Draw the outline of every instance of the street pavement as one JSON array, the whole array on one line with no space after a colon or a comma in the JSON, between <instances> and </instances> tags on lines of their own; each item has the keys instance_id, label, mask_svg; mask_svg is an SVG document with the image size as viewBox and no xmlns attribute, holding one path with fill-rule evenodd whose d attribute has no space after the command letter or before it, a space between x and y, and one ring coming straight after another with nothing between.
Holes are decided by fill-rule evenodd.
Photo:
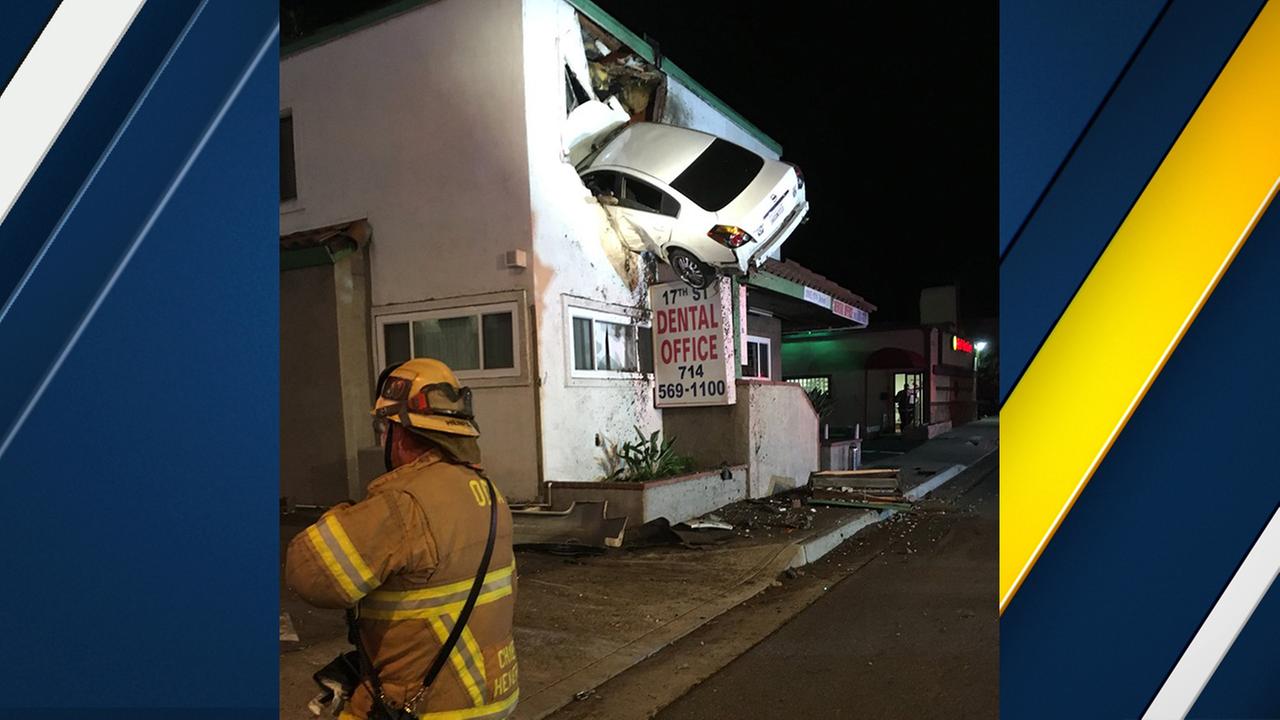
<instances>
[{"instance_id":1,"label":"street pavement","mask_svg":"<svg viewBox=\"0 0 1280 720\"><path fill-rule=\"evenodd\" d=\"M868 561L782 627L659 713L659 720L705 720L725 718L994 718L998 717L997 533L998 463L989 463L988 469L974 471L972 482L952 482L914 510L847 542L877 553Z\"/></svg>"}]
</instances>

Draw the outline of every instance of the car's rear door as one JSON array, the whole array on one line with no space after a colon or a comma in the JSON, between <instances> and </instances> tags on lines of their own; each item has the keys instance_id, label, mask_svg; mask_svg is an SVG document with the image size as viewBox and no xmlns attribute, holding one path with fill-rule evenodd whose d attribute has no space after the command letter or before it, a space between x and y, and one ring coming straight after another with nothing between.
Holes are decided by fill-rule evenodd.
<instances>
[{"instance_id":1,"label":"car's rear door","mask_svg":"<svg viewBox=\"0 0 1280 720\"><path fill-rule=\"evenodd\" d=\"M616 226L629 248L636 251L646 250L657 253L668 242L679 211L679 203L673 197L647 182L627 173L619 173L622 180L622 192L618 206L611 208L617 221Z\"/></svg>"}]
</instances>

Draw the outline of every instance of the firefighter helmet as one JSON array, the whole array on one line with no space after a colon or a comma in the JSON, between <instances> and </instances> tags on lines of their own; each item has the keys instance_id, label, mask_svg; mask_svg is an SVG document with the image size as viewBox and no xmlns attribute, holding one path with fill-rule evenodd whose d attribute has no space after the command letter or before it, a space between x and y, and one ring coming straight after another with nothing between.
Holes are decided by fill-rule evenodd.
<instances>
[{"instance_id":1,"label":"firefighter helmet","mask_svg":"<svg viewBox=\"0 0 1280 720\"><path fill-rule=\"evenodd\" d=\"M479 432L473 413L471 389L461 386L448 366L436 359L420 358L411 360L383 371L378 384L378 396L371 414L378 420L396 422L409 429L432 431L468 437L477 437Z\"/></svg>"}]
</instances>

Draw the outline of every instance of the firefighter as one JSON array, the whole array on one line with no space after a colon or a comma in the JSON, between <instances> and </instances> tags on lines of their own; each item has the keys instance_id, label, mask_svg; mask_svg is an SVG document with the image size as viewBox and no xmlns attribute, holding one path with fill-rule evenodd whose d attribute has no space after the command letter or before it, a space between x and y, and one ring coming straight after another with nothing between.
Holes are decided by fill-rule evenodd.
<instances>
[{"instance_id":1,"label":"firefighter","mask_svg":"<svg viewBox=\"0 0 1280 720\"><path fill-rule=\"evenodd\" d=\"M324 608L348 608L360 662L358 683L341 713L340 718L508 718L518 701L517 666L512 635L515 581L510 512L506 502L482 473L470 389L461 387L448 366L433 359L415 359L383 372L373 413L388 472L371 482L363 502L335 506L290 543L286 563L286 581L306 601ZM472 610L459 631L453 630L470 602ZM439 651L456 635L456 644L447 656ZM425 687L429 669L439 664L438 675Z\"/></svg>"}]
</instances>

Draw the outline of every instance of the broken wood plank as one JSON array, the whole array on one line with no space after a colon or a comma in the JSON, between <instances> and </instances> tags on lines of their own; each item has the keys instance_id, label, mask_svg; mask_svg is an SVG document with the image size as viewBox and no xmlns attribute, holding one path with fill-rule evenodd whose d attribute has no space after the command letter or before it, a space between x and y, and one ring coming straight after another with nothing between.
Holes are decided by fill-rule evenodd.
<instances>
[{"instance_id":1,"label":"broken wood plank","mask_svg":"<svg viewBox=\"0 0 1280 720\"><path fill-rule=\"evenodd\" d=\"M814 499L809 502L815 505L870 509L909 509L912 507L910 503L888 502L876 502L853 500L830 500Z\"/></svg>"},{"instance_id":2,"label":"broken wood plank","mask_svg":"<svg viewBox=\"0 0 1280 720\"><path fill-rule=\"evenodd\" d=\"M811 491L811 497L817 499L835 499L839 500L850 499L863 499L873 501L905 501L905 497L896 490L869 490L846 488L816 488Z\"/></svg>"},{"instance_id":3,"label":"broken wood plank","mask_svg":"<svg viewBox=\"0 0 1280 720\"><path fill-rule=\"evenodd\" d=\"M897 491L899 487L899 478L895 476L845 476L829 477L811 476L810 485L811 489L828 488L849 488L861 490L876 490Z\"/></svg>"}]
</instances>

